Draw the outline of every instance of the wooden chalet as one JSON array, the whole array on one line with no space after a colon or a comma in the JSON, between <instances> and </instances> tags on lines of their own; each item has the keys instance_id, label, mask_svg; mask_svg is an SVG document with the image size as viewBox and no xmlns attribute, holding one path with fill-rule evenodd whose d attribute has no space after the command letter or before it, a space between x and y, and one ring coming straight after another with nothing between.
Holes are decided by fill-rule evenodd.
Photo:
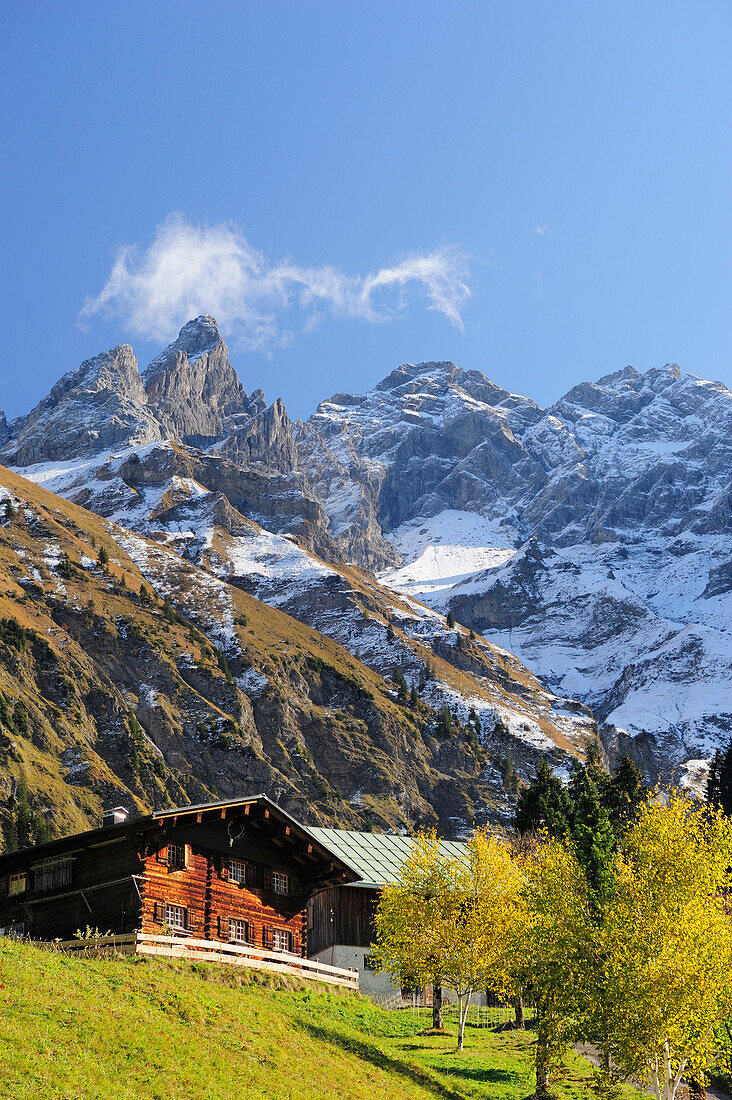
<instances>
[{"instance_id":1,"label":"wooden chalet","mask_svg":"<svg viewBox=\"0 0 732 1100\"><path fill-rule=\"evenodd\" d=\"M358 969L360 991L384 1001L412 998L412 991L403 991L395 986L389 976L370 969L370 952L375 940L374 917L381 889L396 878L413 845L412 838L396 835L316 827L308 831L358 872L357 879L333 883L312 897L308 903L307 949L309 958L338 967ZM465 842L441 840L440 849L443 854L455 858L464 858L466 847Z\"/></svg>"},{"instance_id":2,"label":"wooden chalet","mask_svg":"<svg viewBox=\"0 0 732 1100\"><path fill-rule=\"evenodd\" d=\"M277 953L306 957L306 903L314 893L355 879L358 873L340 855L265 796L259 796L161 811L131 820L122 808L109 813L102 828L0 856L0 934L26 936L36 941L72 941L78 930L91 929L117 937L157 939L236 945L241 954L264 958Z\"/></svg>"}]
</instances>

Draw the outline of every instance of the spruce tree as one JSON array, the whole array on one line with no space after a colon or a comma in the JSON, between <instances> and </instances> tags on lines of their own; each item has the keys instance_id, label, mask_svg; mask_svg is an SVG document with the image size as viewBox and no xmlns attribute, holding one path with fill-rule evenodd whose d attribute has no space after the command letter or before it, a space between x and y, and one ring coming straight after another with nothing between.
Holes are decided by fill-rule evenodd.
<instances>
[{"instance_id":1,"label":"spruce tree","mask_svg":"<svg viewBox=\"0 0 732 1100\"><path fill-rule=\"evenodd\" d=\"M436 732L437 736L445 738L450 737L452 733L452 716L448 704L443 704L439 711L438 718L437 728Z\"/></svg>"},{"instance_id":2,"label":"spruce tree","mask_svg":"<svg viewBox=\"0 0 732 1100\"><path fill-rule=\"evenodd\" d=\"M455 620L453 615L451 611L449 611L446 620L447 627L451 630L455 628Z\"/></svg>"},{"instance_id":3,"label":"spruce tree","mask_svg":"<svg viewBox=\"0 0 732 1100\"><path fill-rule=\"evenodd\" d=\"M713 806L722 810L725 815L732 816L732 741L725 752L717 751L711 765L707 785L707 801Z\"/></svg>"},{"instance_id":4,"label":"spruce tree","mask_svg":"<svg viewBox=\"0 0 732 1100\"><path fill-rule=\"evenodd\" d=\"M609 888L612 876L612 860L615 847L615 837L608 812L600 796L597 784L586 770L577 786L573 808L572 832L577 858L586 876L591 893L591 901L594 909L598 912Z\"/></svg>"},{"instance_id":5,"label":"spruce tree","mask_svg":"<svg viewBox=\"0 0 732 1100\"><path fill-rule=\"evenodd\" d=\"M398 701L402 703L406 702L408 695L408 686L405 678L401 670L397 669L394 673L392 678L398 690Z\"/></svg>"},{"instance_id":6,"label":"spruce tree","mask_svg":"<svg viewBox=\"0 0 732 1100\"><path fill-rule=\"evenodd\" d=\"M642 804L648 796L648 789L644 786L642 774L637 766L627 753L624 753L615 772L607 785L605 793L605 801L612 827L617 840L635 819Z\"/></svg>"},{"instance_id":7,"label":"spruce tree","mask_svg":"<svg viewBox=\"0 0 732 1100\"><path fill-rule=\"evenodd\" d=\"M546 829L553 837L564 837L570 835L571 805L569 795L559 779L552 771L547 762L543 760L538 765L535 778L529 786L522 789L518 797L514 819L515 828L521 833Z\"/></svg>"}]
</instances>

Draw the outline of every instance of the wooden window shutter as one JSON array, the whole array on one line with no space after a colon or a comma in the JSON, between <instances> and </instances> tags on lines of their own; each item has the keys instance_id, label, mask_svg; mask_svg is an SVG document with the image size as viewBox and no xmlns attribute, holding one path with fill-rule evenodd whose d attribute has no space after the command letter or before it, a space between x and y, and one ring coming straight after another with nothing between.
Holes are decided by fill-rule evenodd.
<instances>
[{"instance_id":1,"label":"wooden window shutter","mask_svg":"<svg viewBox=\"0 0 732 1100\"><path fill-rule=\"evenodd\" d=\"M292 953L294 948L293 947L293 935L291 931L288 931L287 936L287 945L288 951Z\"/></svg>"},{"instance_id":2,"label":"wooden window shutter","mask_svg":"<svg viewBox=\"0 0 732 1100\"><path fill-rule=\"evenodd\" d=\"M221 939L221 916L217 917L217 935L218 939Z\"/></svg>"},{"instance_id":3,"label":"wooden window shutter","mask_svg":"<svg viewBox=\"0 0 732 1100\"><path fill-rule=\"evenodd\" d=\"M224 880L228 880L229 876L229 866L228 862L225 858L220 861L219 873L219 877Z\"/></svg>"},{"instance_id":4,"label":"wooden window shutter","mask_svg":"<svg viewBox=\"0 0 732 1100\"><path fill-rule=\"evenodd\" d=\"M271 868L263 868L263 878L262 885L265 890L271 891L272 887L272 873Z\"/></svg>"},{"instance_id":5,"label":"wooden window shutter","mask_svg":"<svg viewBox=\"0 0 732 1100\"><path fill-rule=\"evenodd\" d=\"M271 947L271 938L269 933L269 929L263 926L262 935L262 944L265 949Z\"/></svg>"},{"instance_id":6,"label":"wooden window shutter","mask_svg":"<svg viewBox=\"0 0 732 1100\"><path fill-rule=\"evenodd\" d=\"M167 845L158 850L156 857L156 860L158 863L167 864L168 854Z\"/></svg>"},{"instance_id":7,"label":"wooden window shutter","mask_svg":"<svg viewBox=\"0 0 732 1100\"><path fill-rule=\"evenodd\" d=\"M159 903L155 902L153 906L153 923L160 923L159 912Z\"/></svg>"}]
</instances>

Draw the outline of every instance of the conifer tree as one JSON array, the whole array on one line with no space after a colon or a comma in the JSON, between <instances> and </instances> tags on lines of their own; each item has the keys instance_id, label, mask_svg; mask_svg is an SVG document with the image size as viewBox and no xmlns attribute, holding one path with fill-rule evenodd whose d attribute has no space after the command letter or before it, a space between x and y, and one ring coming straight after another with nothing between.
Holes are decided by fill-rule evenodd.
<instances>
[{"instance_id":1,"label":"conifer tree","mask_svg":"<svg viewBox=\"0 0 732 1100\"><path fill-rule=\"evenodd\" d=\"M561 782L554 774L546 761L542 760L538 766L535 779L528 787L523 788L518 797L514 821L515 828L521 833L541 830L545 830L553 837L569 836L572 816L569 796Z\"/></svg>"},{"instance_id":2,"label":"conifer tree","mask_svg":"<svg viewBox=\"0 0 732 1100\"><path fill-rule=\"evenodd\" d=\"M445 738L450 737L452 733L452 715L448 705L443 703L438 715L437 731L436 729L437 736Z\"/></svg>"},{"instance_id":3,"label":"conifer tree","mask_svg":"<svg viewBox=\"0 0 732 1100\"><path fill-rule=\"evenodd\" d=\"M453 630L456 624L454 617L451 611L449 611L446 620L446 622L448 629Z\"/></svg>"},{"instance_id":4,"label":"conifer tree","mask_svg":"<svg viewBox=\"0 0 732 1100\"><path fill-rule=\"evenodd\" d=\"M400 703L406 703L408 696L408 686L405 678L401 670L397 669L394 673L392 678L398 690L397 698Z\"/></svg>"},{"instance_id":5,"label":"conifer tree","mask_svg":"<svg viewBox=\"0 0 732 1100\"><path fill-rule=\"evenodd\" d=\"M599 913L610 888L612 877L612 864L615 847L615 838L607 810L600 797L597 785L586 770L576 791L572 811L572 833L577 859L587 879L590 895L590 906L595 913Z\"/></svg>"},{"instance_id":6,"label":"conifer tree","mask_svg":"<svg viewBox=\"0 0 732 1100\"><path fill-rule=\"evenodd\" d=\"M617 768L610 781L606 793L606 803L612 827L616 837L620 836L631 823L635 820L642 805L649 793L643 782L642 774L637 766L627 753L623 753Z\"/></svg>"},{"instance_id":7,"label":"conifer tree","mask_svg":"<svg viewBox=\"0 0 732 1100\"><path fill-rule=\"evenodd\" d=\"M732 741L725 752L717 751L711 764L707 785L707 801L713 806L719 809L727 816L732 816Z\"/></svg>"}]
</instances>

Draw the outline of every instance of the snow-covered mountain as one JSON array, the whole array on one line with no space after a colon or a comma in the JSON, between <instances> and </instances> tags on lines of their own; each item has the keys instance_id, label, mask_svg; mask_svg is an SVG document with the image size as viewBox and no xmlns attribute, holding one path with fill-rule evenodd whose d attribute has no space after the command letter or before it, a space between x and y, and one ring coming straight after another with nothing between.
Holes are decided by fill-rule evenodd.
<instances>
[{"instance_id":1,"label":"snow-covered mountain","mask_svg":"<svg viewBox=\"0 0 732 1100\"><path fill-rule=\"evenodd\" d=\"M131 348L116 348L64 378L30 415L9 425L1 459L29 478L130 530L143 534L339 642L383 676L398 668L412 681L432 658L439 674L426 690L435 707L447 700L464 718L471 704L482 714L484 736L506 730L511 751L577 752L591 728L591 706L610 752L628 745L651 775L681 774L698 783L704 761L732 730L730 611L732 583L732 394L722 385L684 375L674 365L640 374L632 368L574 388L549 410L493 384L483 374L443 362L401 366L363 396L335 394L305 423L291 424L281 400L267 406L261 391L245 394L213 319L204 316L184 326L177 340L140 374ZM449 630L444 617L450 610L464 629Z\"/></svg>"},{"instance_id":2,"label":"snow-covered mountain","mask_svg":"<svg viewBox=\"0 0 732 1100\"><path fill-rule=\"evenodd\" d=\"M641 374L631 367L573 389L549 410L497 387L477 372L463 372L448 362L402 366L363 397L338 395L321 405L300 434L301 454L329 517L332 537L367 560L382 560L381 581L455 617L520 656L553 689L591 705L611 746L627 742L651 773L667 776L681 765L698 779L700 758L706 758L732 731L732 481L732 395L724 385L683 374L675 364ZM399 557L395 568L379 540L386 540Z\"/></svg>"}]
</instances>

